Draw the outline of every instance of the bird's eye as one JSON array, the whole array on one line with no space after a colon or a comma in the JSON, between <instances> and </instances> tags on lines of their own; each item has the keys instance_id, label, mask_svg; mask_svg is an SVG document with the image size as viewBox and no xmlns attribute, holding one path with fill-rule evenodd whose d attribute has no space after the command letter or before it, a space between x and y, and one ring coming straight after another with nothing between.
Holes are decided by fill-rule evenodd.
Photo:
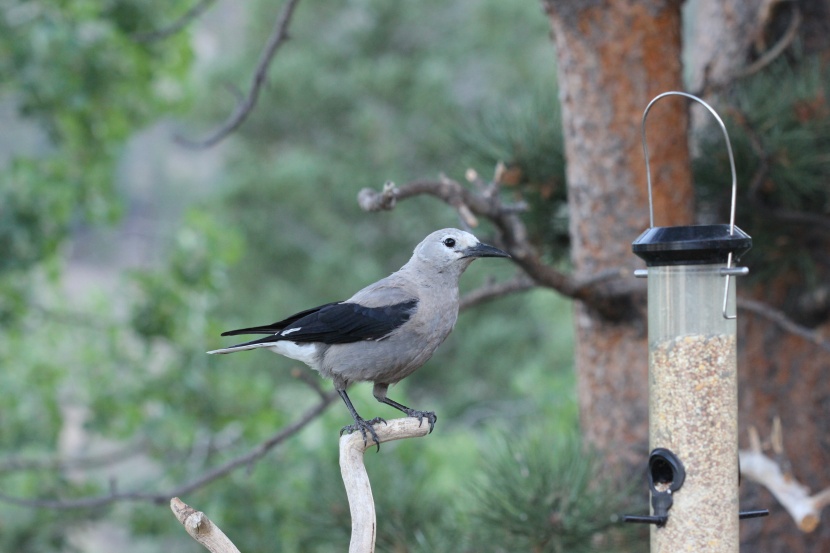
<instances>
[{"instance_id":1,"label":"bird's eye","mask_svg":"<svg viewBox=\"0 0 830 553\"><path fill-rule=\"evenodd\" d=\"M455 239L451 238L445 238L443 242L444 245L449 248L453 248L454 247L456 243Z\"/></svg>"}]
</instances>

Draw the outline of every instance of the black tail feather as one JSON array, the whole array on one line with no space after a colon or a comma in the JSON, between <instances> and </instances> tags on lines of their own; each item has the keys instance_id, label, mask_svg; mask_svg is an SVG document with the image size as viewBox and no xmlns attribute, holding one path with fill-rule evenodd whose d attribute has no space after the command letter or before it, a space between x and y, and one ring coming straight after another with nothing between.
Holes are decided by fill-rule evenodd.
<instances>
[{"instance_id":1,"label":"black tail feather","mask_svg":"<svg viewBox=\"0 0 830 553\"><path fill-rule=\"evenodd\" d=\"M321 309L342 302L333 302L297 313L283 320L271 324L228 331L222 333L221 336L230 336L244 334L276 334L298 320Z\"/></svg>"}]
</instances>

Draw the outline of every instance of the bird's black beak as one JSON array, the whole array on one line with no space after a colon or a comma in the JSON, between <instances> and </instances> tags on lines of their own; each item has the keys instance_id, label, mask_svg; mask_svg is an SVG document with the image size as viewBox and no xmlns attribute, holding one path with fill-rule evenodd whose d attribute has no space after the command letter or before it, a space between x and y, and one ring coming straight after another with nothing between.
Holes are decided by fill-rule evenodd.
<instances>
[{"instance_id":1,"label":"bird's black beak","mask_svg":"<svg viewBox=\"0 0 830 553\"><path fill-rule=\"evenodd\" d=\"M480 242L479 244L469 247L462 251L464 258L497 257L511 257L509 254L497 248Z\"/></svg>"}]
</instances>

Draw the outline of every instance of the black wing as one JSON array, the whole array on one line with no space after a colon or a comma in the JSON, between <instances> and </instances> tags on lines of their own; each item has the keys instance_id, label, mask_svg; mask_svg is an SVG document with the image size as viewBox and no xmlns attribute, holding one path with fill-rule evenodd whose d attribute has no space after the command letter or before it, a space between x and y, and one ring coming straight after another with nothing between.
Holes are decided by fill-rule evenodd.
<instances>
[{"instance_id":1,"label":"black wing","mask_svg":"<svg viewBox=\"0 0 830 553\"><path fill-rule=\"evenodd\" d=\"M300 313L278 323L264 327L253 327L258 332L264 332L264 329L273 329L274 336L255 341L262 342L288 340L300 343L319 342L329 344L349 343L367 340L380 340L409 320L417 308L418 300L413 300L382 307L368 307L353 303L333 303ZM232 333L244 333L241 329Z\"/></svg>"},{"instance_id":2,"label":"black wing","mask_svg":"<svg viewBox=\"0 0 830 553\"><path fill-rule=\"evenodd\" d=\"M290 325L306 316L310 315L328 307L339 304L341 302L333 302L310 309L299 312L287 318L268 325L259 326L240 329L223 332L220 336L228 336L244 334L275 334L281 331Z\"/></svg>"}]
</instances>

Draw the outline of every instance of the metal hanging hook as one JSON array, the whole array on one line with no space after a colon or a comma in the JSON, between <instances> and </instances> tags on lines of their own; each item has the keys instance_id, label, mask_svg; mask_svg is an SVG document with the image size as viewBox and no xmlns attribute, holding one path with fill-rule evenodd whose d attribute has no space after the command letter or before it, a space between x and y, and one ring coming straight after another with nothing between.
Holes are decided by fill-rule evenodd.
<instances>
[{"instance_id":1,"label":"metal hanging hook","mask_svg":"<svg viewBox=\"0 0 830 553\"><path fill-rule=\"evenodd\" d=\"M721 118L713 108L703 100L693 95L679 91L669 91L661 94L652 99L644 110L641 126L641 134L647 174L647 179L650 221L650 227L654 228L654 215L651 173L649 155L646 136L646 121L649 111L657 101L667 96L681 96L697 102L706 108L712 115L720 126L726 143L732 178L732 190L730 212L729 232L730 236L734 235L737 188L737 176L734 157L726 126ZM725 285L722 314L725 319L736 319L736 314L728 314L727 309L729 297L730 279L733 274L738 274L732 267L733 253L729 252L727 259L727 266L720 271L725 278ZM746 270L741 270L739 274L745 274Z\"/></svg>"}]
</instances>

